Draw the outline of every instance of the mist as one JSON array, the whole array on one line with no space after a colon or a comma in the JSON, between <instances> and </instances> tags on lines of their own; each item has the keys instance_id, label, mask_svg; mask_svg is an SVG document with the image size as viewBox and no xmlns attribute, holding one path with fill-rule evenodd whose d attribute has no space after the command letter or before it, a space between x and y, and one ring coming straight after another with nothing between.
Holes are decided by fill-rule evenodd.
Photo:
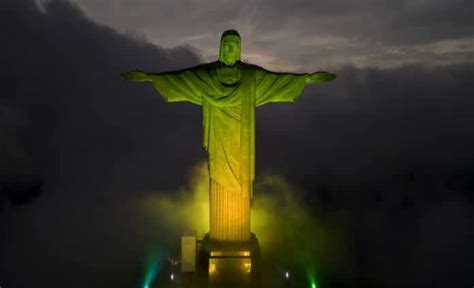
<instances>
[{"instance_id":1,"label":"mist","mask_svg":"<svg viewBox=\"0 0 474 288\"><path fill-rule=\"evenodd\" d=\"M11 287L133 287L141 284L151 265L173 253L181 235L186 229L206 233L206 184L205 153L201 146L201 109L188 103L167 104L147 85L128 83L120 79L120 72L136 69L158 72L189 67L201 63L202 59L191 46L168 48L152 45L144 35L119 33L88 18L77 6L66 1L48 1L40 11L32 0L6 0L1 3L0 95L0 286ZM463 287L472 285L474 228L473 189L474 167L473 67L470 63L432 67L414 65L391 69L358 69L350 66L337 68L338 79L332 84L308 87L296 104L270 104L257 109L256 176L252 227L260 241L263 255L283 269L290 264L307 270L322 287Z\"/></svg>"}]
</instances>

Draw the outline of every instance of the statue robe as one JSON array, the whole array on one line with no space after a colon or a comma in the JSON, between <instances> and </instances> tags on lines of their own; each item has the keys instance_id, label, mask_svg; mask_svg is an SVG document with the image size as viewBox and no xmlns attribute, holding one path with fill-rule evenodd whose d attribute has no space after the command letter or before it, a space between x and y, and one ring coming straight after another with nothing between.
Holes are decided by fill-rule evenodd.
<instances>
[{"instance_id":1,"label":"statue robe","mask_svg":"<svg viewBox=\"0 0 474 288\"><path fill-rule=\"evenodd\" d=\"M218 70L224 67L219 61L182 70L162 73L149 74L154 87L166 102L179 102L186 101L202 106L203 120L203 145L209 156L208 161L210 180L210 237L215 240L236 241L247 241L250 237L250 200L252 195L255 166L255 107L271 102L294 102L302 92L306 82L306 74L278 73L267 71L260 67L239 62L237 64L240 71L240 80L234 85L224 85L220 79Z\"/></svg>"}]
</instances>

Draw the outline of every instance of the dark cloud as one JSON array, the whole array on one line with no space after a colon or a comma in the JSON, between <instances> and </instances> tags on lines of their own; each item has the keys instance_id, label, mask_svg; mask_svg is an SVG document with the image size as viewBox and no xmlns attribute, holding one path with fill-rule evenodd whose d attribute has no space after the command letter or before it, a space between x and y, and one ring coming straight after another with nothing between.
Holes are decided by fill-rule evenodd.
<instances>
[{"instance_id":1,"label":"dark cloud","mask_svg":"<svg viewBox=\"0 0 474 288\"><path fill-rule=\"evenodd\" d=\"M407 1L376 0L350 1L308 1L304 0L232 1L152 1L140 0L131 2L116 0L97 1L85 0L74 0L98 21L119 29L138 31L145 34L154 44L172 46L187 42L199 48L208 61L216 54L218 36L223 30L231 27L240 31L243 37L244 58L259 64L281 69L308 70L342 66L350 64L360 67L394 67L414 63L429 65L440 65L466 62L473 58L474 48L474 25L471 13L474 9L472 1L465 0Z\"/></svg>"},{"instance_id":2,"label":"dark cloud","mask_svg":"<svg viewBox=\"0 0 474 288\"><path fill-rule=\"evenodd\" d=\"M201 28L208 26L207 32L219 33L223 26L234 21L236 25L248 20L262 33L274 32L292 25L299 33L303 32L334 36L341 35L360 38L385 40L396 43L431 42L437 40L472 36L473 31L470 13L474 7L471 1L460 0L450 1L445 0L429 1L377 1L373 0L353 1L309 1L305 0L293 1L286 0L268 1L232 1L224 3L217 1L196 2L187 0L179 1L159 1L151 3L147 1L140 1L129 2L117 0L96 1L84 0L75 0L95 18L117 27L128 27L156 29L163 33L172 34L182 29L186 37L202 33ZM165 23L170 23L166 26L153 28ZM195 23L194 28L189 23Z\"/></svg>"},{"instance_id":3,"label":"dark cloud","mask_svg":"<svg viewBox=\"0 0 474 288\"><path fill-rule=\"evenodd\" d=\"M26 205L11 207L5 202L0 219L0 279L2 287L129 287L137 284L142 273L142 260L163 238L168 238L157 219L137 212L133 203L143 196L172 193L185 183L189 169L206 156L201 148L200 108L189 104L166 105L149 85L137 85L120 81L119 73L131 69L162 71L195 65L201 61L191 48L181 47L170 49L155 47L138 36L124 36L107 27L95 24L75 6L67 2L53 1L45 5L43 14L31 0L6 0L0 10L1 39L0 64L0 82L2 89L0 100L1 182L11 179L35 188L39 178L42 193ZM347 235L344 239L353 262L335 267L350 267L354 273L333 271L325 277L327 283L356 284L362 287L447 287L472 285L473 253L473 197L474 159L473 64L460 64L428 68L416 65L393 69L358 69L351 67L339 68L335 83L308 88L296 104L272 104L257 109L257 175L278 174L305 191L304 197L311 214L326 227L336 226ZM322 5L319 13L347 15L342 6ZM363 11L369 4L351 8ZM21 188L16 195L21 198L26 188ZM212 33L222 30L218 24Z\"/></svg>"},{"instance_id":4,"label":"dark cloud","mask_svg":"<svg viewBox=\"0 0 474 288\"><path fill-rule=\"evenodd\" d=\"M332 36L337 35L364 40L382 41L393 44L412 44L422 42L430 42L442 39L450 39L462 37L473 37L472 20L468 11L472 10L473 4L469 1L460 0L456 1L380 1L368 0L355 2L351 1L334 1L329 3L325 1L298 1L298 6L292 1L284 0L282 1L260 1L257 6L258 16L260 27L270 31L277 30L280 26L277 21L282 18L301 29L299 31ZM275 19L269 21L265 19Z\"/></svg>"},{"instance_id":5,"label":"dark cloud","mask_svg":"<svg viewBox=\"0 0 474 288\"><path fill-rule=\"evenodd\" d=\"M473 107L472 64L431 69L414 66L388 70L362 70L350 68L341 69L335 82L327 85L308 89L295 105L274 104L262 107L258 113L257 146L257 176L269 171L288 177L291 183L298 183L306 193L306 200L312 207L317 219L322 220L321 225L344 227L354 241L354 277L347 281L347 275L333 276L327 287L337 285L336 279L365 287L433 287L469 285L470 277L465 271L471 270L474 263L463 255L474 255L469 243L473 240L474 223L472 219L474 166L473 137L474 118L470 107Z\"/></svg>"},{"instance_id":6,"label":"dark cloud","mask_svg":"<svg viewBox=\"0 0 474 288\"><path fill-rule=\"evenodd\" d=\"M126 83L120 79L120 72L136 68L156 71L198 64L199 58L187 48L164 49L156 47L139 39L123 36L109 28L94 24L76 7L64 1L54 1L45 6L46 14L41 13L31 1L2 1L0 10L1 42L0 53L1 113L0 188L2 201L1 230L0 285L12 287L130 287L141 275L142 263L160 230L141 236L147 220L134 214L128 203L134 192L175 190L185 179L188 166L204 156L200 146L199 109L190 105L166 106L150 87ZM27 201L31 203L13 207L9 204ZM37 181L43 183L39 197L31 198L39 193ZM179 149L180 153L169 153L170 146ZM192 148L185 144L196 142Z\"/></svg>"},{"instance_id":7,"label":"dark cloud","mask_svg":"<svg viewBox=\"0 0 474 288\"><path fill-rule=\"evenodd\" d=\"M472 65L461 65L432 69L428 69L417 66L408 66L400 69L382 70L363 70L348 68L339 70L337 81L326 85L309 87L297 105L287 106L270 105L262 108L261 116L269 119L259 131L263 133L277 133L286 132L290 135L281 140L279 145L285 145L285 140L305 148L293 151L288 157L294 160L303 169L324 165L336 170L347 171L352 174L361 169L375 171L369 167L385 165L384 172L389 173L409 167L458 164L468 165L474 156L470 148L474 143L471 108L474 104L473 89L470 79L473 73ZM313 162L308 162L307 153L311 150L318 154ZM272 116L272 109L276 109L275 116ZM269 137L261 136L263 142ZM285 113L281 120L279 113ZM299 139L292 139L292 137L306 137ZM297 132L290 131L296 126ZM290 159L282 159L283 164Z\"/></svg>"}]
</instances>

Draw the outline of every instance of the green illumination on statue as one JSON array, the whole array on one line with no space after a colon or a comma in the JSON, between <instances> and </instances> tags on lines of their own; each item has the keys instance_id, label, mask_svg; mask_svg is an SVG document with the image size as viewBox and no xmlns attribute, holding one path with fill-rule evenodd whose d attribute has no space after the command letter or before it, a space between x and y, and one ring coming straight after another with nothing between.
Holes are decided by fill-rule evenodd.
<instances>
[{"instance_id":1,"label":"green illumination on statue","mask_svg":"<svg viewBox=\"0 0 474 288\"><path fill-rule=\"evenodd\" d=\"M123 79L134 82L150 82L166 102L189 102L202 106L203 120L203 145L208 153L208 161L210 180L210 237L215 240L230 241L246 241L250 239L250 200L252 196L255 161L255 107L274 102L294 102L301 94L306 84L327 82L335 79L336 75L328 72L316 72L308 74L282 73L271 72L258 66L241 62L241 42L239 33L234 30L227 30L221 36L219 60L183 70L159 73L149 73L141 71L131 71L122 74Z\"/></svg>"}]
</instances>

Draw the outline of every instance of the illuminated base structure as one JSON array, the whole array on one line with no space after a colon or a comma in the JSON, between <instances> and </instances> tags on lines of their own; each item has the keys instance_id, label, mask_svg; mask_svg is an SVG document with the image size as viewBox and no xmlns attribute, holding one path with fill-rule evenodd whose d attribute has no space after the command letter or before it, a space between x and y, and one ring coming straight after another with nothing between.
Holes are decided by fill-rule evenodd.
<instances>
[{"instance_id":1,"label":"illuminated base structure","mask_svg":"<svg viewBox=\"0 0 474 288\"><path fill-rule=\"evenodd\" d=\"M211 288L224 287L228 288L239 287L239 288L248 287L256 288L261 287L266 287L261 285L260 261L260 252L258 240L252 232L249 241L220 241L211 239L210 234L206 234L201 240L197 239L196 234L187 232L181 237L181 244L180 255L176 257L168 257L168 264L164 263L159 264L160 268L156 276L152 280L141 286L143 288L165 288L169 287L180 288Z\"/></svg>"},{"instance_id":2,"label":"illuminated base structure","mask_svg":"<svg viewBox=\"0 0 474 288\"><path fill-rule=\"evenodd\" d=\"M198 265L205 271L207 270L207 287L258 287L258 279L260 255L260 251L258 241L254 234L252 233L249 241L234 241L236 242L212 240L208 233L201 242L198 261Z\"/></svg>"},{"instance_id":3,"label":"illuminated base structure","mask_svg":"<svg viewBox=\"0 0 474 288\"><path fill-rule=\"evenodd\" d=\"M167 261L162 262L155 267L160 267L155 275L140 288L215 288L219 287L230 288L251 288L270 287L274 288L293 287L318 288L314 276L308 275L306 268L289 264L275 263L261 255L258 241L255 234L251 233L250 241L220 241L211 239L209 232L201 239L197 238L195 233L186 233L182 236L180 253L176 251L175 257L169 257ZM331 284L323 287L333 287Z\"/></svg>"}]
</instances>

